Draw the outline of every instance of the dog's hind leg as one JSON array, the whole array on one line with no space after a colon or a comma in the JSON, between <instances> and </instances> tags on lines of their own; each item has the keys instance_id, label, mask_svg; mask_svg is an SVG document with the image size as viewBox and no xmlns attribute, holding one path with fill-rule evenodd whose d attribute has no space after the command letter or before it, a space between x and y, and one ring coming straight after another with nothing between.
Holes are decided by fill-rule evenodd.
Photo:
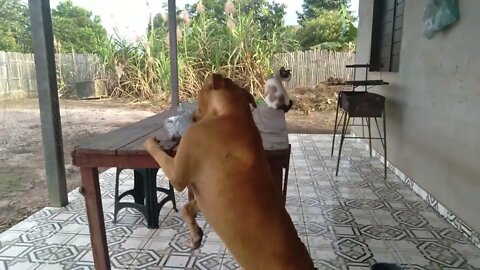
<instances>
[{"instance_id":1,"label":"dog's hind leg","mask_svg":"<svg viewBox=\"0 0 480 270\"><path fill-rule=\"evenodd\" d=\"M199 211L200 211L197 204L195 199L192 199L183 207L182 212L182 216L187 225L188 225L192 243L192 250L198 249L200 246L202 241L203 235L203 231L198 225L195 219L196 218Z\"/></svg>"}]
</instances>

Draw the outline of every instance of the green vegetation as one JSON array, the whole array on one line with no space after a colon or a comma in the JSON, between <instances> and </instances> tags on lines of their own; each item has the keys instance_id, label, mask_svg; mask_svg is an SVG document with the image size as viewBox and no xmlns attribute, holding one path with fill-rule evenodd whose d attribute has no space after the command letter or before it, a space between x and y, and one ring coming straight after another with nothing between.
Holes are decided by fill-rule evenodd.
<instances>
[{"instance_id":1,"label":"green vegetation","mask_svg":"<svg viewBox=\"0 0 480 270\"><path fill-rule=\"evenodd\" d=\"M342 9L342 6L348 6L351 0L304 0L302 7L302 12L300 13L297 12L298 19L298 23L301 25L310 20L313 20L317 18L321 12L330 11L338 11Z\"/></svg>"},{"instance_id":2,"label":"green vegetation","mask_svg":"<svg viewBox=\"0 0 480 270\"><path fill-rule=\"evenodd\" d=\"M297 32L297 39L300 43L303 49L318 49L352 51L354 48L354 44L357 34L357 30L354 25L355 19L347 9L351 0L304 0L303 8L303 12L298 14L298 22L301 26Z\"/></svg>"},{"instance_id":3,"label":"green vegetation","mask_svg":"<svg viewBox=\"0 0 480 270\"><path fill-rule=\"evenodd\" d=\"M225 74L255 93L259 93L266 78L273 73L272 61L274 53L319 48L333 50L352 50L357 31L353 24L355 19L347 10L348 0L305 0L302 13L298 15L299 26L286 26L283 21L287 10L284 5L264 0L203 0L177 11L178 28L177 33L180 80L180 92L183 99L194 98L199 87L210 72L219 72ZM167 19L165 13L153 16L146 28L146 36L133 42L116 35L109 37L98 16L94 16L90 11L74 5L71 0L65 0L52 10L52 16L57 52L92 53L98 55L109 75L110 95L144 99L169 97L170 78ZM29 29L28 9L21 0L0 0L0 50L24 52L31 52L31 35Z\"/></svg>"},{"instance_id":4,"label":"green vegetation","mask_svg":"<svg viewBox=\"0 0 480 270\"><path fill-rule=\"evenodd\" d=\"M180 74L180 92L183 99L193 98L207 75L212 72L219 72L228 76L249 89L254 93L260 90L265 80L272 72L271 61L273 54L299 48L298 43L291 32L291 28L284 26L285 5L271 4L267 1L215 1L211 0L198 3L178 12L178 27L177 31L179 68ZM147 29L147 37L133 44L118 38L111 39L113 44L110 50L101 51L101 56L110 70L115 70L115 81L112 93L115 96L128 96L149 98L160 95L168 96L170 70L168 52L168 29L165 15L156 14Z\"/></svg>"},{"instance_id":5,"label":"green vegetation","mask_svg":"<svg viewBox=\"0 0 480 270\"><path fill-rule=\"evenodd\" d=\"M108 37L106 30L102 25L99 17L94 15L89 11L85 9L74 5L70 0L62 1L55 9L52 9L52 19L55 38L58 46L62 46L62 50L73 51L80 53L96 53L97 49L105 44L105 41ZM32 38L30 30L30 23L28 7L20 0L0 0L0 51L21 52L25 53L32 52Z\"/></svg>"},{"instance_id":6,"label":"green vegetation","mask_svg":"<svg viewBox=\"0 0 480 270\"><path fill-rule=\"evenodd\" d=\"M54 33L57 45L61 45L62 49L66 51L73 51L77 53L96 53L97 49L102 46L108 38L107 32L101 23L100 17L93 15L90 11L72 4L71 0L67 0L60 3L56 8L52 10L52 20Z\"/></svg>"},{"instance_id":7,"label":"green vegetation","mask_svg":"<svg viewBox=\"0 0 480 270\"><path fill-rule=\"evenodd\" d=\"M27 52L31 52L31 35L29 29L30 24L27 6L18 0L0 0L0 50L4 51Z\"/></svg>"}]
</instances>

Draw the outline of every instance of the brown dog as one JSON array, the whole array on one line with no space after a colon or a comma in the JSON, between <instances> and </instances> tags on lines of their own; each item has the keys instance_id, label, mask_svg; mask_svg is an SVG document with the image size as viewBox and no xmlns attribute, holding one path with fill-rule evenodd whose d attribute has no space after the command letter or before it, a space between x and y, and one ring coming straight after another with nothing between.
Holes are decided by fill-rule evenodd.
<instances>
[{"instance_id":1,"label":"brown dog","mask_svg":"<svg viewBox=\"0 0 480 270\"><path fill-rule=\"evenodd\" d=\"M185 132L180 142L175 158L168 156L159 146L158 141L154 138L149 139L144 143L145 148L160 165L176 190L183 191L187 186L194 192L194 199L185 205L182 214L190 230L193 248L199 248L203 234L195 220L197 212L202 211L207 221L218 234L242 268L246 270L283 270L313 270L314 266L306 248L299 238L293 223L282 202L281 195L276 193L259 131L254 122L250 105L255 106L255 101L249 92L237 85L230 79L215 74L209 77L199 93L199 108L194 114L195 123Z\"/></svg>"}]
</instances>

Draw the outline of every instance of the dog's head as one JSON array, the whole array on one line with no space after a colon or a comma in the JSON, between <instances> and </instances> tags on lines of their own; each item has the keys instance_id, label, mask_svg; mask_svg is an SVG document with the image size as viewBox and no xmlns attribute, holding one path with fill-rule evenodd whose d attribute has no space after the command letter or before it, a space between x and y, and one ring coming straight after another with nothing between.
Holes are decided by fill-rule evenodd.
<instances>
[{"instance_id":1,"label":"dog's head","mask_svg":"<svg viewBox=\"0 0 480 270\"><path fill-rule=\"evenodd\" d=\"M203 118L214 106L218 106L219 102L214 102L214 99L222 100L221 105L225 107L221 109L246 109L250 110L250 106L256 107L256 103L254 98L249 91L241 87L228 78L223 77L221 74L214 73L208 77L198 94L198 108L193 114L193 121L196 122ZM231 106L236 108L226 108L226 106Z\"/></svg>"},{"instance_id":2,"label":"dog's head","mask_svg":"<svg viewBox=\"0 0 480 270\"><path fill-rule=\"evenodd\" d=\"M291 79L291 70L289 69L284 68L286 67L281 67L278 72L278 77L279 77L281 81L290 81Z\"/></svg>"}]
</instances>

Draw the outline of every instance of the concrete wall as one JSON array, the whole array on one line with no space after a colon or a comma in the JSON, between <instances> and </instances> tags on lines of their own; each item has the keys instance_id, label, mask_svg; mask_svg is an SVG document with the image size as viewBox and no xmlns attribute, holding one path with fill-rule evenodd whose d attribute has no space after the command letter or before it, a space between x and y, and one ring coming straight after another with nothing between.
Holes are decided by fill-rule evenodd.
<instances>
[{"instance_id":1,"label":"concrete wall","mask_svg":"<svg viewBox=\"0 0 480 270\"><path fill-rule=\"evenodd\" d=\"M459 1L461 17L460 21L450 29L435 36L431 41L422 36L422 18L427 0L406 0L400 67L399 73L372 72L368 75L373 79L381 77L392 84L388 86L369 89L387 97L387 129L388 159L446 207L478 232L480 228L480 36L479 32L480 18L480 1L474 0ZM372 27L373 0L360 0L359 19L359 33L356 63L369 63ZM384 153L379 142L374 147L378 152Z\"/></svg>"}]
</instances>

